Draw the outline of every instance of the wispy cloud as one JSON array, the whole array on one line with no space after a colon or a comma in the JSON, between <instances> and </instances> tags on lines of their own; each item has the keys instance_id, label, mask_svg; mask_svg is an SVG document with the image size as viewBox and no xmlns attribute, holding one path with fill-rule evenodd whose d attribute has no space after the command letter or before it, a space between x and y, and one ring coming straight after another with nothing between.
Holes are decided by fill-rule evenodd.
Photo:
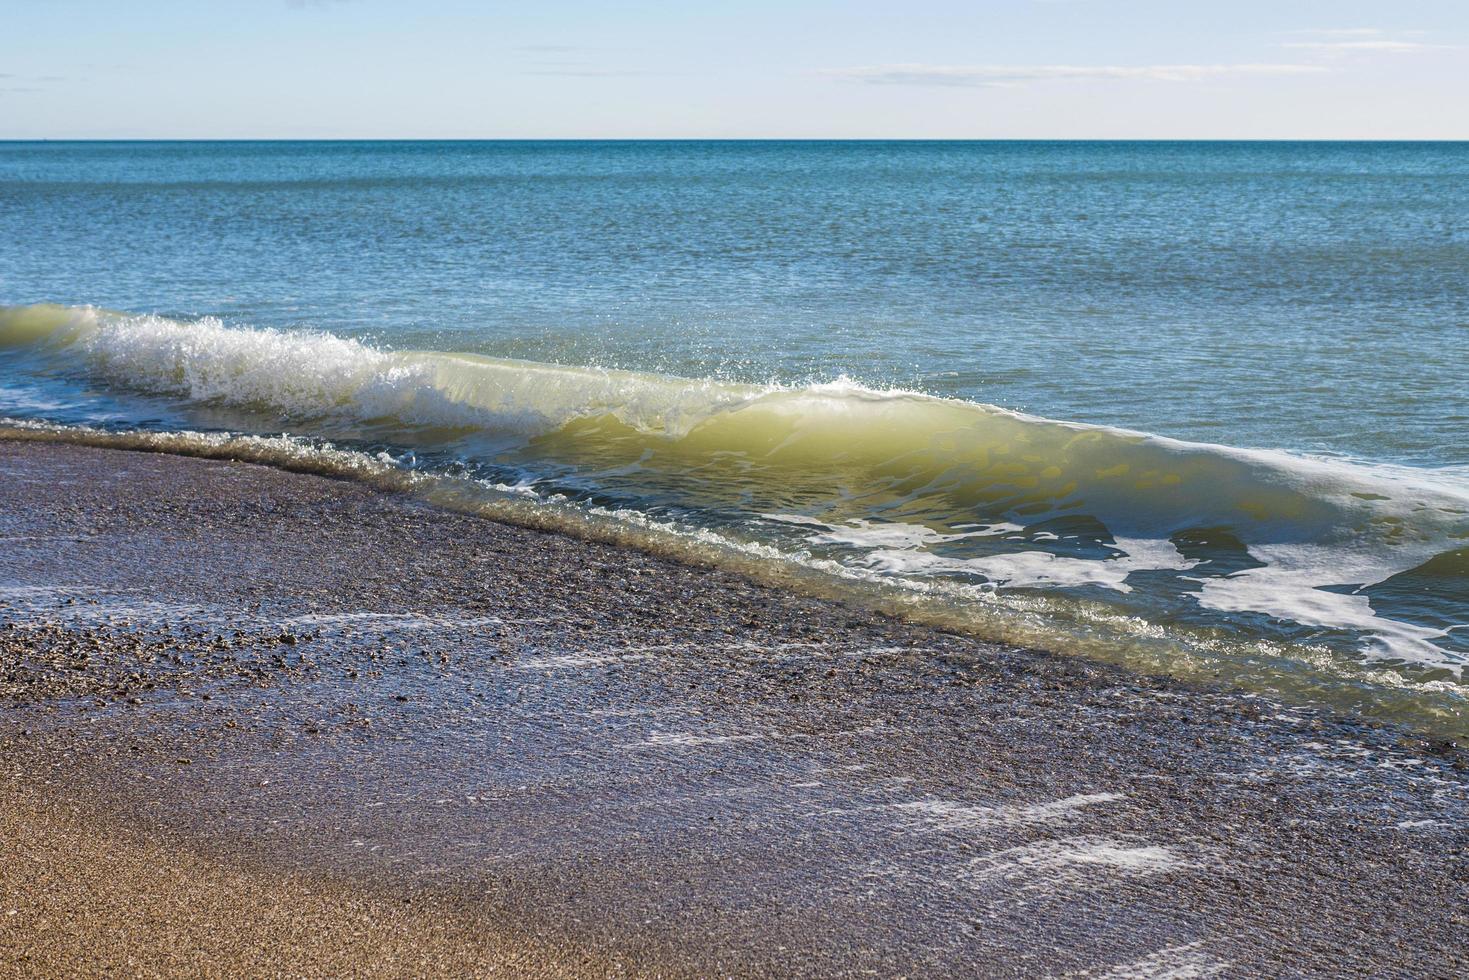
<instances>
[{"instance_id":1,"label":"wispy cloud","mask_svg":"<svg viewBox=\"0 0 1469 980\"><path fill-rule=\"evenodd\" d=\"M1331 51L1368 51L1402 53L1449 49L1453 46L1402 40L1382 39L1366 39L1362 40L1312 41L1285 42L1281 46L1288 49Z\"/></svg>"},{"instance_id":2,"label":"wispy cloud","mask_svg":"<svg viewBox=\"0 0 1469 980\"><path fill-rule=\"evenodd\" d=\"M1328 71L1324 66L1298 64L1241 63L1237 64L1169 64L1134 66L1106 65L980 65L959 66L904 64L821 70L821 75L873 84L960 87L1008 87L1030 83L1060 80L1137 80L1171 82L1190 82L1230 76L1270 76L1312 74Z\"/></svg>"},{"instance_id":3,"label":"wispy cloud","mask_svg":"<svg viewBox=\"0 0 1469 980\"><path fill-rule=\"evenodd\" d=\"M1298 39L1281 42L1279 46L1287 49L1329 52L1367 52L1412 53L1433 50L1451 50L1460 46L1431 43L1415 39L1423 36L1426 32L1414 30L1385 31L1379 28L1357 27L1300 30L1292 32Z\"/></svg>"}]
</instances>

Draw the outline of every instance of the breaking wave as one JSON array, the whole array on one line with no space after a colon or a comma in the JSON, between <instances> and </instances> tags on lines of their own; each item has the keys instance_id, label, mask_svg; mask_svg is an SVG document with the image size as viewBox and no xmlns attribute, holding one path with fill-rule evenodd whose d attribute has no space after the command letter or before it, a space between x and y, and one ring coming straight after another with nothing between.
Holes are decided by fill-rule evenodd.
<instances>
[{"instance_id":1,"label":"breaking wave","mask_svg":"<svg viewBox=\"0 0 1469 980\"><path fill-rule=\"evenodd\" d=\"M1354 677L1352 685L1433 685L1456 696L1469 654L1469 482L1462 474L1179 441L1145 433L1036 417L987 405L847 382L765 386L426 351L392 351L328 334L257 329L54 306L0 308L0 351L36 385L10 392L6 414L52 419L56 378L169 401L188 421L230 419L233 427L389 447L404 457L498 493L674 541L713 540L745 562L787 563L835 580L866 582L941 604L950 618L1006 640L1085 650L1179 673L1182 664L1256 663L1259 671Z\"/></svg>"}]
</instances>

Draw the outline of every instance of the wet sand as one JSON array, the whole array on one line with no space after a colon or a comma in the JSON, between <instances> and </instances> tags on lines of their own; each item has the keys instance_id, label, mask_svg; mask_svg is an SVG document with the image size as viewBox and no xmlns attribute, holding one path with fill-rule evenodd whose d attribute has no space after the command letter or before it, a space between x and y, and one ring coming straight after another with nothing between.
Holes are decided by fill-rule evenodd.
<instances>
[{"instance_id":1,"label":"wet sand","mask_svg":"<svg viewBox=\"0 0 1469 980\"><path fill-rule=\"evenodd\" d=\"M409 894L391 894L365 887L348 888L321 876L272 870L199 855L185 843L153 836L111 821L99 820L93 801L58 790L39 789L20 780L0 788L0 971L8 976L151 975L228 976L448 976L480 973L490 964L514 975L606 974L617 965L500 930L440 905L426 913Z\"/></svg>"},{"instance_id":2,"label":"wet sand","mask_svg":"<svg viewBox=\"0 0 1469 980\"><path fill-rule=\"evenodd\" d=\"M1469 928L1469 757L1455 745L1252 696L1182 685L1040 652L1009 649L754 585L727 573L436 509L354 484L238 463L11 440L0 450L0 973L531 974L1037 976L1463 975Z\"/></svg>"}]
</instances>

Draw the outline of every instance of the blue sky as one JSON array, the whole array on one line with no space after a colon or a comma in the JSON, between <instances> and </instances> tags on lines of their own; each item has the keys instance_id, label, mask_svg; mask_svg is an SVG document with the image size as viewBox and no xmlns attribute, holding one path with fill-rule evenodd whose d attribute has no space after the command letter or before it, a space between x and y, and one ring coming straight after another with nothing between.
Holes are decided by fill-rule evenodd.
<instances>
[{"instance_id":1,"label":"blue sky","mask_svg":"<svg viewBox=\"0 0 1469 980\"><path fill-rule=\"evenodd\" d=\"M532 138L653 137L1244 138L1469 138L1469 0L1173 0L932 0L748 2L744 3L412 0L5 0L0 33L0 138Z\"/></svg>"}]
</instances>

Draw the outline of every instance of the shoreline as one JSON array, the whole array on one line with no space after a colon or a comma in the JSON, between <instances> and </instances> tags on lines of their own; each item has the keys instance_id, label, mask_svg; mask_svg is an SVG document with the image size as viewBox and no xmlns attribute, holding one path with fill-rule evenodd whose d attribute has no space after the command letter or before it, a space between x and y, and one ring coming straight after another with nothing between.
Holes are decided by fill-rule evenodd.
<instances>
[{"instance_id":1,"label":"shoreline","mask_svg":"<svg viewBox=\"0 0 1469 980\"><path fill-rule=\"evenodd\" d=\"M23 861L47 838L45 809L67 800L70 840L125 827L133 866L183 854L199 874L266 875L289 890L324 877L337 892L292 892L302 914L326 922L382 922L367 905L411 894L414 913L379 935L423 936L442 913L477 925L421 947L534 973L999 973L1102 975L1113 969L1271 974L1307 963L1315 971L1447 973L1464 967L1469 756L1461 748L1404 730L1036 651L1009 648L754 584L731 573L453 512L361 485L247 464L0 439L0 500L8 549L0 559L0 799L30 801L6 810ZM0 968L36 969L4 956L50 956L35 943L36 897L1 877ZM176 880L160 887L141 937L211 921ZM73 881L99 863L82 847L48 853L53 875ZM74 945L45 962L57 969L99 971ZM113 929L104 904L76 928Z\"/></svg>"},{"instance_id":2,"label":"shoreline","mask_svg":"<svg viewBox=\"0 0 1469 980\"><path fill-rule=\"evenodd\" d=\"M850 605L921 628L965 636L986 645L1029 650L1113 667L1179 684L1251 694L1379 724L1403 726L1430 740L1469 748L1469 718L1465 717L1462 684L1441 677L1413 679L1372 664L1313 659L1305 670L1295 657L1261 650L1246 658L1193 645L1157 647L1147 643L1118 645L1117 636L1098 643L1095 637L1024 623L1024 617L986 618L982 607L928 601L924 594L889 583L834 574L796 561L771 561L759 551L753 556L724 542L712 542L638 521L627 521L582 509L477 492L473 481L404 468L354 449L312 445L284 436L135 429L116 432L77 426L11 421L0 426L0 441L37 442L131 452L160 453L213 461L252 463L295 474L346 480L381 492L405 494L440 510L653 556L673 564L720 571L761 587L839 605Z\"/></svg>"}]
</instances>

